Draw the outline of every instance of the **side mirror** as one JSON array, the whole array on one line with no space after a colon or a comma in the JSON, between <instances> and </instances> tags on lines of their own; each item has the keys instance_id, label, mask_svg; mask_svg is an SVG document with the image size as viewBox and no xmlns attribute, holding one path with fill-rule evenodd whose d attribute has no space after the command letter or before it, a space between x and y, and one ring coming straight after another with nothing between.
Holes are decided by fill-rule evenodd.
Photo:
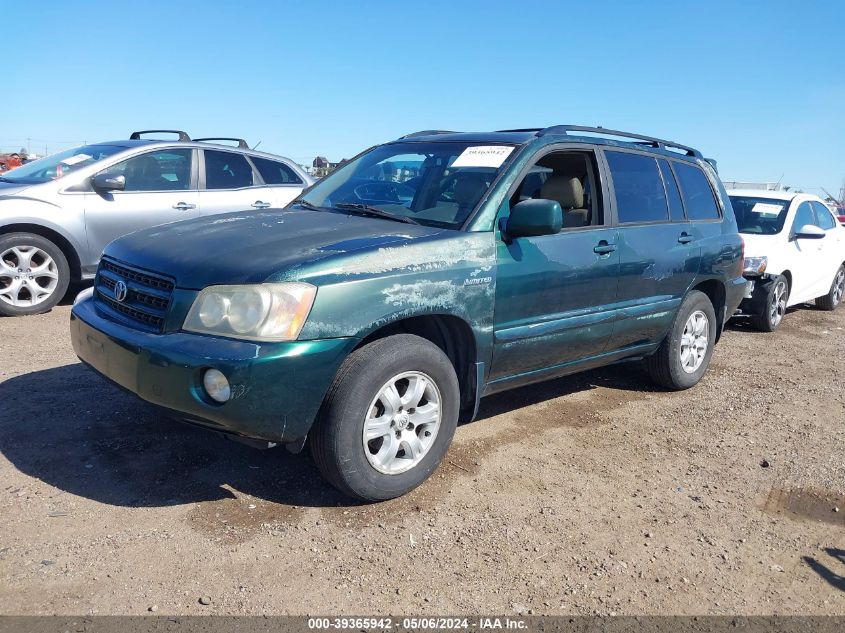
<instances>
[{"instance_id":1,"label":"side mirror","mask_svg":"<svg viewBox=\"0 0 845 633\"><path fill-rule=\"evenodd\" d=\"M817 226L808 224L800 228L795 234L795 239L820 239L824 238L826 234L824 230Z\"/></svg>"},{"instance_id":2,"label":"side mirror","mask_svg":"<svg viewBox=\"0 0 845 633\"><path fill-rule=\"evenodd\" d=\"M106 172L95 175L91 180L93 188L98 191L121 191L125 189L125 176L121 175L113 175Z\"/></svg>"},{"instance_id":3,"label":"side mirror","mask_svg":"<svg viewBox=\"0 0 845 633\"><path fill-rule=\"evenodd\" d=\"M511 210L505 228L507 235L512 238L556 234L562 229L563 217L561 206L557 201L545 199L530 199L517 203Z\"/></svg>"}]
</instances>

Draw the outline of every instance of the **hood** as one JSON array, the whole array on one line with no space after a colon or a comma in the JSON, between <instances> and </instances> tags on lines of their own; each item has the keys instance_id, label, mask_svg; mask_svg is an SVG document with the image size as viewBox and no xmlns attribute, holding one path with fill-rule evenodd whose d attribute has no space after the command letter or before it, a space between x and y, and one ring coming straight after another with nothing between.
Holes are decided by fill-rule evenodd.
<instances>
[{"instance_id":1,"label":"hood","mask_svg":"<svg viewBox=\"0 0 845 633\"><path fill-rule=\"evenodd\" d=\"M21 193L33 185L31 184L24 184L7 182L0 180L0 202L6 197L12 197ZM1 173L0 177L2 177Z\"/></svg>"},{"instance_id":2,"label":"hood","mask_svg":"<svg viewBox=\"0 0 845 633\"><path fill-rule=\"evenodd\" d=\"M757 257L771 254L775 247L782 237L782 233L771 235L755 234L739 233L745 245L744 250L745 257Z\"/></svg>"},{"instance_id":3,"label":"hood","mask_svg":"<svg viewBox=\"0 0 845 633\"><path fill-rule=\"evenodd\" d=\"M271 277L275 279L284 277L286 272L302 265L343 255L348 257L358 251L376 250L386 246L399 246L445 232L440 229L379 219L328 212L301 210L265 210L227 214L177 222L139 231L120 238L107 246L103 254L128 264L174 277L178 287L198 290L210 285L248 283L260 283Z\"/></svg>"}]
</instances>

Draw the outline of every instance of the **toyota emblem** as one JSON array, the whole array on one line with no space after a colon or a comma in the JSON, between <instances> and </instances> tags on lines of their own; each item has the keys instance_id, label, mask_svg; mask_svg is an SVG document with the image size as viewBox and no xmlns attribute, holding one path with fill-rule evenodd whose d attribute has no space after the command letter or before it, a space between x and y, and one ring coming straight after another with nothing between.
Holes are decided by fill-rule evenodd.
<instances>
[{"instance_id":1,"label":"toyota emblem","mask_svg":"<svg viewBox=\"0 0 845 633\"><path fill-rule=\"evenodd\" d=\"M126 283L121 280L116 283L114 293L115 300L122 303L127 297L128 293L128 289Z\"/></svg>"}]
</instances>

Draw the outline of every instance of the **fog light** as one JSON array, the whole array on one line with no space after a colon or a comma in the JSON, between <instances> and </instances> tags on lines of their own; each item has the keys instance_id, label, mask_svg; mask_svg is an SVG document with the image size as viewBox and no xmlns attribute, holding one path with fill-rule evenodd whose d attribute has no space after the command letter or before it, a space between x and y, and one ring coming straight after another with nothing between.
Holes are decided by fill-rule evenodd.
<instances>
[{"instance_id":1,"label":"fog light","mask_svg":"<svg viewBox=\"0 0 845 633\"><path fill-rule=\"evenodd\" d=\"M228 401L231 395L231 390L229 382L222 372L215 369L207 369L203 376L203 385L208 395L217 402L224 403Z\"/></svg>"}]
</instances>

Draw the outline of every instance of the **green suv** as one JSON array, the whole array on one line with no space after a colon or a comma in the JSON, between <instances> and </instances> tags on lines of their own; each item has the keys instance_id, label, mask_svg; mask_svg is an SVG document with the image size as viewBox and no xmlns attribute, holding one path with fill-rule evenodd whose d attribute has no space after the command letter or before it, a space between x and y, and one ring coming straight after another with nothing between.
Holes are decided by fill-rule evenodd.
<instances>
[{"instance_id":1,"label":"green suv","mask_svg":"<svg viewBox=\"0 0 845 633\"><path fill-rule=\"evenodd\" d=\"M307 190L284 210L254 210L176 223L137 232L107 245L93 287L76 298L70 324L75 352L93 369L175 417L263 446L284 444L296 453L307 443L324 478L345 493L368 501L402 496L428 478L446 454L458 421L472 420L484 395L639 356L654 379L668 389L686 389L703 376L726 319L733 314L744 294L743 249L728 197L712 166L694 149L658 139L598 128L557 126L477 134L430 131L412 134L365 151Z\"/></svg>"}]
</instances>

